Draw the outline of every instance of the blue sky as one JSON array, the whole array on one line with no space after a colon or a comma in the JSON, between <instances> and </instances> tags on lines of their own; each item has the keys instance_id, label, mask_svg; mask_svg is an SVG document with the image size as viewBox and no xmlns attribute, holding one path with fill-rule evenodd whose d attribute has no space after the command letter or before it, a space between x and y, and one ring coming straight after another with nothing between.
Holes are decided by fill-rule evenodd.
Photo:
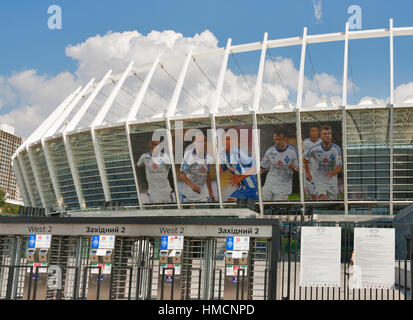
<instances>
[{"instance_id":1,"label":"blue sky","mask_svg":"<svg viewBox=\"0 0 413 320\"><path fill-rule=\"evenodd\" d=\"M396 26L408 26L413 25L412 11L413 3L407 0L385 1L381 0L347 1L322 0L322 17L320 23L315 19L312 0L259 1L243 0L210 0L206 1L190 0L154 0L150 1L132 0L88 0L84 1L76 0L63 1L55 0L3 0L0 5L0 40L3 45L0 54L0 74L8 75L13 71L20 71L32 67L43 73L53 74L66 69L73 72L76 68L75 63L65 56L64 50L67 45L81 42L92 36L112 31L138 30L141 34L146 34L152 30L163 30L170 29L191 36L208 28L219 40L221 45L225 44L227 38L231 37L234 44L261 41L264 32L268 32L270 39L300 35L304 26L308 27L309 34L325 33L342 31L349 16L347 8L354 3L362 8L362 29L367 29L387 27L389 18L393 18ZM48 30L47 25L48 15L47 8L54 4L61 6L63 13L63 30Z\"/></svg>"},{"instance_id":2,"label":"blue sky","mask_svg":"<svg viewBox=\"0 0 413 320\"><path fill-rule=\"evenodd\" d=\"M261 41L264 33L269 32L269 39L297 36L302 34L303 27L307 25L309 34L329 33L342 31L349 16L347 10L350 5L359 5L362 9L362 29L388 28L389 18L393 18L395 27L402 26L413 26L413 2L408 0L353 0L349 1L327 0L256 0L210 0L206 1L190 0L154 0L150 1L132 0L35 0L2 0L0 6L0 39L2 46L0 53L0 77L6 78L16 73L31 69L37 70L37 74L52 77L64 71L74 74L78 68L78 62L67 56L64 50L70 45L75 45L99 34L103 36L108 32L120 32L135 30L144 35L154 30L174 30L189 38L207 29L219 40L219 46L224 46L229 36L235 44ZM365 41L355 41L350 43L353 76L359 89L356 94L358 99L364 96L373 96L384 99L388 94L388 38ZM325 72L331 74L341 81L342 75L343 43L327 45L315 45L308 47L317 73ZM395 40L395 86L413 81L413 69L410 56L413 49L413 36ZM60 5L63 13L63 30L48 30L47 23L49 16L47 10L50 5ZM300 52L300 47L271 52L273 56L283 55L292 58L297 68ZM239 56L244 72L253 73L256 69L256 63ZM321 2L321 19L316 19L314 9L314 2ZM307 77L312 77L313 73L311 66L307 63L305 72ZM11 106L0 108L0 115L10 111Z\"/></svg>"}]
</instances>

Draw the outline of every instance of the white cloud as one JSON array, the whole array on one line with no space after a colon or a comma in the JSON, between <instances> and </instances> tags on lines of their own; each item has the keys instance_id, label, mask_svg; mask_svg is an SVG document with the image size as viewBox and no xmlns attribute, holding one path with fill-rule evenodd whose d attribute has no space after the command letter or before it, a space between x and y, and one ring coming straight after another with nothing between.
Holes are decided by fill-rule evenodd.
<instances>
[{"instance_id":1,"label":"white cloud","mask_svg":"<svg viewBox=\"0 0 413 320\"><path fill-rule=\"evenodd\" d=\"M6 123L15 126L17 134L27 137L75 88L88 82L92 77L98 80L111 68L115 74L123 71L131 60L137 65L150 63L158 53L165 49L165 57L182 56L188 51L189 46L194 45L194 53L218 48L218 39L208 30L188 38L172 30L160 31L153 31L144 36L137 31L109 33L88 38L84 42L66 47L66 55L79 63L75 74L62 72L52 77L41 75L35 70L28 70L14 74L7 78L0 76L0 109L10 108L0 118L0 123ZM178 102L178 112L189 113L200 108L199 104L210 107L215 101L217 82L223 56L199 58L197 61L214 85L204 76L192 60L184 83L186 91L182 93ZM299 72L293 60L287 57L274 57L275 70L272 60L267 59L265 63L260 107L268 109L288 99L295 105ZM228 70L225 78L223 96L221 100L220 109L228 108L226 101L230 101L232 107L252 106L257 73L245 74L248 84L243 77ZM315 79L304 78L303 106L312 106L324 100L332 101L337 104L341 104L341 81L334 76L326 73L317 74L318 86ZM141 117L150 116L163 111L169 103L149 88L145 98L139 114ZM162 70L158 68L150 85L167 98L171 97L176 83ZM123 87L136 96L141 83L136 77L130 76ZM395 92L397 98L403 99L413 91L413 83L397 87ZM164 68L177 80L183 61L179 63L165 63ZM122 91L116 99L120 105L129 107L134 98ZM118 115L107 116L107 122L116 121L128 112L118 108ZM104 96L98 95L95 106L89 111L96 112L103 100ZM80 123L86 126L93 114L88 113ZM109 94L113 84L104 89L105 94ZM141 78L146 74L140 74ZM321 91L320 95L318 85Z\"/></svg>"},{"instance_id":2,"label":"white cloud","mask_svg":"<svg viewBox=\"0 0 413 320\"><path fill-rule=\"evenodd\" d=\"M394 91L395 102L397 103L401 103L405 101L405 100L409 98L409 99L413 98L413 82L410 82L406 84L399 85Z\"/></svg>"},{"instance_id":3,"label":"white cloud","mask_svg":"<svg viewBox=\"0 0 413 320\"><path fill-rule=\"evenodd\" d=\"M314 16L315 17L317 22L320 22L322 17L322 0L313 0L313 4Z\"/></svg>"}]
</instances>

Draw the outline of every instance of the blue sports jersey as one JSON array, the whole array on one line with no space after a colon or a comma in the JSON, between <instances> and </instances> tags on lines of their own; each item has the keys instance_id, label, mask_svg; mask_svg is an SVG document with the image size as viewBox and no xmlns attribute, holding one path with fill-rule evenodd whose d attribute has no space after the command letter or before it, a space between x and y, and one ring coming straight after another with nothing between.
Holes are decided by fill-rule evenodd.
<instances>
[{"instance_id":1,"label":"blue sports jersey","mask_svg":"<svg viewBox=\"0 0 413 320\"><path fill-rule=\"evenodd\" d=\"M227 154L226 151L222 152L220 156L221 163L221 167L223 171L229 170L232 174L237 175L243 175L253 167L255 166L255 162L254 158L250 156L247 152L243 150L238 147L233 147L230 152L230 154ZM257 180L256 175L250 175L242 180L238 187L238 191L244 191L250 195L254 192L256 193L257 189Z\"/></svg>"}]
</instances>

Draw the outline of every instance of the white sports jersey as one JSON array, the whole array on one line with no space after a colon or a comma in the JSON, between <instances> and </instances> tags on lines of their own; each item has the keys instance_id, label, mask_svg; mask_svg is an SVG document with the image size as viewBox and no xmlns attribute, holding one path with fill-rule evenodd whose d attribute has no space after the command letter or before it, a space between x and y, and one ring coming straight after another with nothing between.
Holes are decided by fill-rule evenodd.
<instances>
[{"instance_id":1,"label":"white sports jersey","mask_svg":"<svg viewBox=\"0 0 413 320\"><path fill-rule=\"evenodd\" d=\"M201 188L200 194L194 191L185 183L182 184L182 202L206 202L211 200L206 182L210 169L210 167L214 160L211 156L205 153L203 158L199 157L196 153L194 148L185 153L183 162L181 166L181 173L185 173L185 174L190 181Z\"/></svg>"},{"instance_id":2,"label":"white sports jersey","mask_svg":"<svg viewBox=\"0 0 413 320\"><path fill-rule=\"evenodd\" d=\"M162 153L156 156L151 156L153 155L149 152L141 155L137 163L137 167L145 166L145 170L148 187L148 193L152 194L157 192L157 190L168 191L168 192L172 191L168 178L169 168L170 164L170 160L168 155Z\"/></svg>"},{"instance_id":3,"label":"white sports jersey","mask_svg":"<svg viewBox=\"0 0 413 320\"><path fill-rule=\"evenodd\" d=\"M210 167L214 160L211 156L205 153L203 159L196 154L195 149L191 149L186 152L184 156L183 162L181 166L181 173L185 173L189 180L193 183L200 187L206 183L206 180L209 173Z\"/></svg>"},{"instance_id":4,"label":"white sports jersey","mask_svg":"<svg viewBox=\"0 0 413 320\"><path fill-rule=\"evenodd\" d=\"M312 147L321 143L322 141L319 137L316 142L314 142L309 138L308 138L303 141L303 155L305 155L311 147ZM317 165L316 161L314 161L311 159L310 159L308 164L310 172L310 173L312 176L315 172Z\"/></svg>"},{"instance_id":5,"label":"white sports jersey","mask_svg":"<svg viewBox=\"0 0 413 320\"><path fill-rule=\"evenodd\" d=\"M304 154L304 159L314 161L317 163L317 167L315 173L312 177L316 185L321 183L324 184L334 185L337 186L338 182L338 178L335 174L331 179L325 174L336 169L337 166L342 166L342 160L341 149L335 144L333 142L329 149L325 149L321 143L312 147Z\"/></svg>"},{"instance_id":6,"label":"white sports jersey","mask_svg":"<svg viewBox=\"0 0 413 320\"><path fill-rule=\"evenodd\" d=\"M272 190L281 190L288 194L292 193L292 186L293 170L288 166L292 163L294 164L294 168L298 168L298 155L296 149L288 143L284 150L279 150L275 145L269 148L266 152L261 162L261 167L265 170L270 170L266 177L266 180L264 186L270 186Z\"/></svg>"}]
</instances>

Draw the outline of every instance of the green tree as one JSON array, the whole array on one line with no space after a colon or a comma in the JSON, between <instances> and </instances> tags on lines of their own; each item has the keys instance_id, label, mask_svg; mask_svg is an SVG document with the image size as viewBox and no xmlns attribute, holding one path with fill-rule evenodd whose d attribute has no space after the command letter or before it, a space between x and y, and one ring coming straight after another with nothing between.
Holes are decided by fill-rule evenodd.
<instances>
[{"instance_id":1,"label":"green tree","mask_svg":"<svg viewBox=\"0 0 413 320\"><path fill-rule=\"evenodd\" d=\"M0 208L3 208L6 203L5 200L6 202L5 194L6 196L6 192L4 190L0 188Z\"/></svg>"}]
</instances>

